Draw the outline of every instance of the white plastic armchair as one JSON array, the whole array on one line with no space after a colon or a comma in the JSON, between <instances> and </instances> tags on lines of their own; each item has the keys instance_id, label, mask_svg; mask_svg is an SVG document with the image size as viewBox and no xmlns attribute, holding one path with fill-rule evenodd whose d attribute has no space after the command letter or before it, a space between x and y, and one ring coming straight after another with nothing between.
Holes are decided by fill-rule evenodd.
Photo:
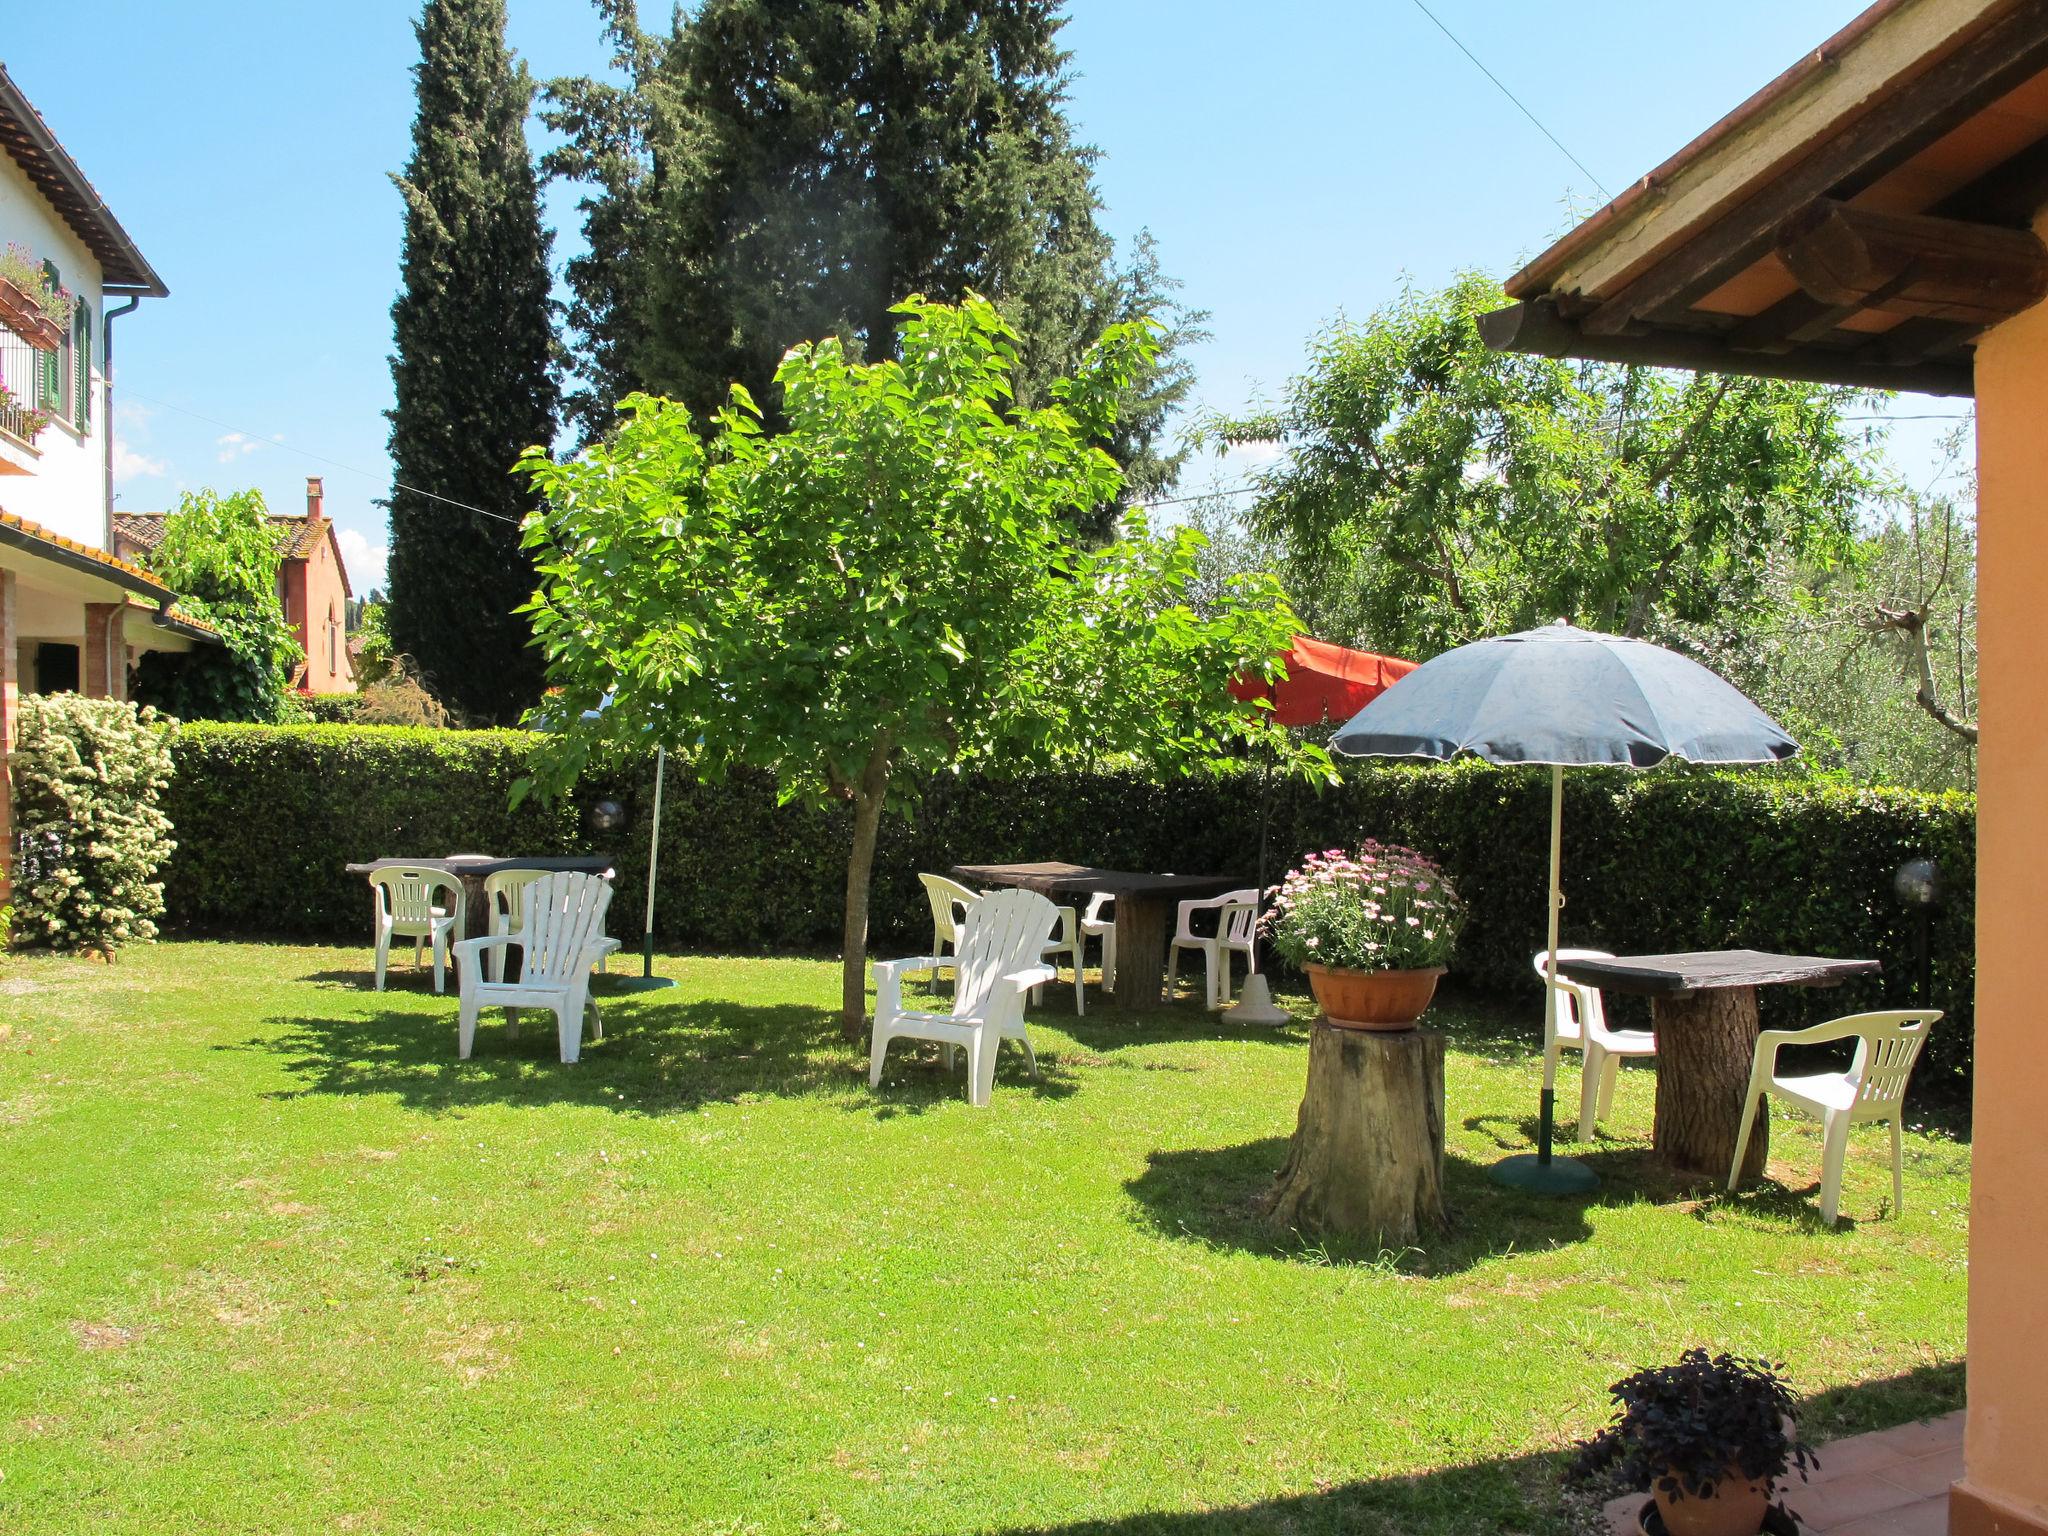
<instances>
[{"instance_id":1,"label":"white plastic armchair","mask_svg":"<svg viewBox=\"0 0 2048 1536\"><path fill-rule=\"evenodd\" d=\"M454 946L460 990L458 1053L463 1060L471 1056L478 1013L485 1007L503 1007L516 1037L519 1007L546 1007L556 1015L561 1059L566 1064L579 1060L585 1014L592 1016L595 1037L602 1039L602 1018L589 994L591 967L606 941L603 928L613 888L601 877L577 872L550 872L525 885L518 931L462 941ZM521 974L514 982L485 979L483 955L512 946L521 949Z\"/></svg>"},{"instance_id":2,"label":"white plastic armchair","mask_svg":"<svg viewBox=\"0 0 2048 1536\"><path fill-rule=\"evenodd\" d=\"M536 870L509 870L492 873L483 880L489 936L511 935L520 927L523 917L525 888L539 878L543 872ZM489 979L495 982L503 980L505 949L497 946L488 953Z\"/></svg>"},{"instance_id":3,"label":"white plastic armchair","mask_svg":"<svg viewBox=\"0 0 2048 1536\"><path fill-rule=\"evenodd\" d=\"M921 873L919 877L924 886L933 918L934 935L930 953L936 959L927 976L927 984L935 983L940 969L952 969L958 950L958 930L967 909L981 897L979 893L958 882L937 874Z\"/></svg>"},{"instance_id":4,"label":"white plastic armchair","mask_svg":"<svg viewBox=\"0 0 2048 1536\"><path fill-rule=\"evenodd\" d=\"M1605 1020L1602 993L1596 988L1561 977L1554 981L1557 998L1554 1031L1545 1038L1545 1087L1553 1083L1562 1049L1573 1048L1583 1051L1578 1139L1593 1140L1599 1119L1609 1116L1621 1059L1656 1055L1656 1041L1652 1032L1609 1029ZM1559 948L1559 960L1612 958L1612 952L1586 948ZM1547 979L1547 951L1538 951L1531 960L1539 980Z\"/></svg>"},{"instance_id":5,"label":"white plastic armchair","mask_svg":"<svg viewBox=\"0 0 2048 1536\"><path fill-rule=\"evenodd\" d=\"M1081 919L1076 907L1069 905L1055 906L1056 924L1042 951L1042 957L1052 969L1050 980L1057 980L1060 959L1064 956L1073 969L1075 1011L1078 1016L1085 1015L1084 960L1085 940L1080 927ZM1043 984L1034 989L1032 999L1034 1003L1042 1001Z\"/></svg>"},{"instance_id":6,"label":"white plastic armchair","mask_svg":"<svg viewBox=\"0 0 2048 1536\"><path fill-rule=\"evenodd\" d=\"M1169 1000L1176 995L1180 955L1183 950L1199 951L1204 956L1207 1007L1218 1010L1229 1002L1231 993L1231 954L1239 953L1245 956L1247 975L1256 969L1255 936L1259 893L1250 887L1203 900L1182 901L1178 904L1176 932L1169 949L1166 990ZM1217 913L1217 931L1212 935L1197 935L1193 930L1194 914L1209 911Z\"/></svg>"},{"instance_id":7,"label":"white plastic armchair","mask_svg":"<svg viewBox=\"0 0 2048 1536\"><path fill-rule=\"evenodd\" d=\"M1106 993L1114 990L1116 976L1116 932L1114 914L1104 915L1104 908L1113 906L1116 897L1111 892L1094 892L1081 918L1080 927L1084 949L1087 939L1096 937L1100 942L1102 986Z\"/></svg>"},{"instance_id":8,"label":"white plastic armchair","mask_svg":"<svg viewBox=\"0 0 2048 1536\"><path fill-rule=\"evenodd\" d=\"M390 946L393 939L412 939L415 944L414 965L419 967L425 947L432 946L435 993L445 992L444 968L451 939L461 936L467 897L458 878L438 870L407 866L391 866L373 871L368 877L373 897L375 991L384 991Z\"/></svg>"},{"instance_id":9,"label":"white plastic armchair","mask_svg":"<svg viewBox=\"0 0 2048 1536\"><path fill-rule=\"evenodd\" d=\"M933 967L941 956L922 956L873 964L878 1003L871 1041L870 1086L879 1087L889 1042L905 1038L930 1040L967 1051L969 1102L984 1108L991 1098L996 1058L1003 1039L1019 1042L1034 1078L1039 1072L1023 1020L1027 990L1055 976L1040 956L1056 910L1045 897L1026 890L1001 890L975 900L958 928L955 997L950 1014L906 1010L900 998L904 974Z\"/></svg>"},{"instance_id":10,"label":"white plastic armchair","mask_svg":"<svg viewBox=\"0 0 2048 1536\"><path fill-rule=\"evenodd\" d=\"M1766 1092L1823 1123L1823 1166L1820 1189L1822 1221L1831 1226L1837 1218L1848 1131L1853 1123L1883 1120L1890 1125L1894 1215L1903 1209L1902 1110L1910 1075L1934 1023L1944 1015L1938 1010L1895 1010L1848 1016L1803 1030L1766 1030L1758 1038L1727 1188L1735 1190L1760 1101ZM1851 1038L1858 1040L1849 1070L1780 1077L1776 1057L1783 1046L1821 1044Z\"/></svg>"}]
</instances>

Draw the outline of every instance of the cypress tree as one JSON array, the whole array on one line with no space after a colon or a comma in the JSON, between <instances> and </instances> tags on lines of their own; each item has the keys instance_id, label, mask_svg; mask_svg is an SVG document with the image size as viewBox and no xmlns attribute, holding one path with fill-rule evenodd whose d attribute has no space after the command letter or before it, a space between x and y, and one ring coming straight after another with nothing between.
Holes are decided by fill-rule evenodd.
<instances>
[{"instance_id":1,"label":"cypress tree","mask_svg":"<svg viewBox=\"0 0 2048 1536\"><path fill-rule=\"evenodd\" d=\"M950 303L975 290L994 301L1021 335L1016 384L1022 404L1072 368L1107 323L1154 312L1169 327L1160 359L1123 400L1123 425L1109 446L1129 473L1129 491L1143 496L1171 479L1179 459L1159 452L1160 427L1192 383L1173 347L1200 338L1201 315L1181 310L1146 236L1119 270L1112 242L1098 224L1092 149L1075 142L1065 112L1067 55L1057 40L1064 18L1053 0L700 0L667 36L640 31L631 0L599 0L625 85L580 78L550 82L544 116L565 138L546 169L592 188L582 205L589 251L569 264L578 387L569 404L587 440L606 430L619 397L639 388L682 400L703 420L737 380L773 414L772 374L787 348L837 334L870 360L892 354L897 330L889 307L915 292Z\"/></svg>"},{"instance_id":2,"label":"cypress tree","mask_svg":"<svg viewBox=\"0 0 2048 1536\"><path fill-rule=\"evenodd\" d=\"M393 307L395 408L388 413L395 482L389 505L391 530L389 627L394 648L412 657L438 696L470 718L507 723L538 698L543 668L526 619L516 611L536 585L516 522L531 508L531 493L510 471L523 449L552 440L558 395L554 376L548 248L524 126L535 86L505 43L505 0L429 0L414 30L420 44L412 157L396 183L406 202L401 291Z\"/></svg>"}]
</instances>

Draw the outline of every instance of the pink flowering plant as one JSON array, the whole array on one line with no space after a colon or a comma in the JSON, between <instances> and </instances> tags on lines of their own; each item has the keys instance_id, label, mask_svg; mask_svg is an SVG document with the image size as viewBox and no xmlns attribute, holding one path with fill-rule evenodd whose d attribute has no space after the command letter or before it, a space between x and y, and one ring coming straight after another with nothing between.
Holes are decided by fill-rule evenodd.
<instances>
[{"instance_id":1,"label":"pink flowering plant","mask_svg":"<svg viewBox=\"0 0 2048 1536\"><path fill-rule=\"evenodd\" d=\"M1413 849L1369 840L1352 854L1336 849L1310 855L1271 890L1272 903L1263 921L1274 950L1296 964L1363 970L1413 970L1447 965L1467 910L1440 864Z\"/></svg>"}]
</instances>

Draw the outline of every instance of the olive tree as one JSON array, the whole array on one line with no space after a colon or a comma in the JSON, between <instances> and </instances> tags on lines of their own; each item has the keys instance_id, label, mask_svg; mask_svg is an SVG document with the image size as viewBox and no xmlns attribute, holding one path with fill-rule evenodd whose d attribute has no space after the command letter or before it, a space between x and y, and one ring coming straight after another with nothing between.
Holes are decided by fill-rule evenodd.
<instances>
[{"instance_id":1,"label":"olive tree","mask_svg":"<svg viewBox=\"0 0 2048 1536\"><path fill-rule=\"evenodd\" d=\"M1074 528L1120 491L1120 469L1101 447L1120 393L1153 356L1152 328L1142 322L1110 328L1038 409L1013 405L1019 338L989 303L973 296L957 306L904 302L897 357L860 365L836 339L796 346L775 373L782 430L770 436L754 399L736 385L705 433L676 402L632 395L612 436L567 463L535 450L522 463L544 500L525 531L541 583L530 609L554 691L535 776L543 789L563 789L599 744L665 745L707 778L744 764L773 772L784 800L843 801L853 810L844 916L843 1023L855 1031L864 1017L868 890L879 821L887 808L911 809L920 778L982 765L1022 768L1129 753L1166 771L1192 771L1235 742L1267 737L1286 756L1285 736L1232 701L1226 684L1239 668L1270 669L1296 622L1273 579L1247 575L1200 615L1187 602L1201 537L1191 531L1155 532L1135 513L1106 548L1085 548Z\"/></svg>"}]
</instances>

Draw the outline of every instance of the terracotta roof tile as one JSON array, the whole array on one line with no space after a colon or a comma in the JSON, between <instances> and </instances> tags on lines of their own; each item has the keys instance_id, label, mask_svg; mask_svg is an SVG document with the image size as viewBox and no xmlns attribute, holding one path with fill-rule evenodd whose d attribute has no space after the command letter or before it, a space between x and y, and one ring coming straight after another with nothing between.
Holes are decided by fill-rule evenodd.
<instances>
[{"instance_id":1,"label":"terracotta roof tile","mask_svg":"<svg viewBox=\"0 0 2048 1536\"><path fill-rule=\"evenodd\" d=\"M116 557L97 547L80 543L46 528L40 524L0 509L0 526L74 557L83 558L131 579L139 579L167 599L173 596L171 589L155 576L136 565Z\"/></svg>"}]
</instances>

